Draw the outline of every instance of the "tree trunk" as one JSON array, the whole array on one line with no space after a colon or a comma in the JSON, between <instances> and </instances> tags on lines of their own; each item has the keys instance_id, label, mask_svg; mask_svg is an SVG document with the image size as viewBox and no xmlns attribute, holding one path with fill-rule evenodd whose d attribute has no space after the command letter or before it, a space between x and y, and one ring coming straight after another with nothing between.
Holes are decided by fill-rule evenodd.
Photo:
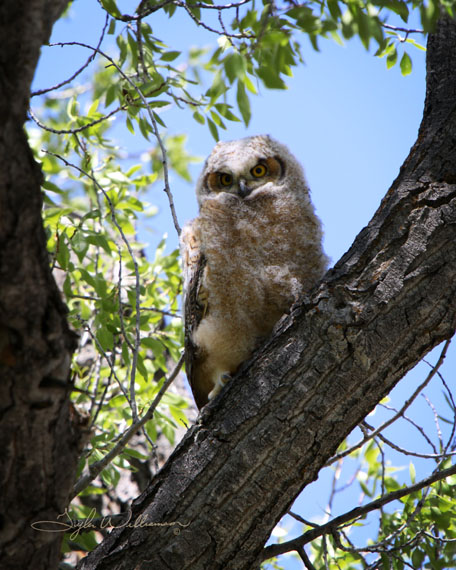
<instances>
[{"instance_id":1,"label":"tree trunk","mask_svg":"<svg viewBox=\"0 0 456 570\"><path fill-rule=\"evenodd\" d=\"M141 568L165 569L251 569L258 566L268 535L302 489L317 477L319 471L346 436L426 353L455 332L456 306L456 23L445 19L428 42L427 94L423 120L417 142L369 225L363 229L350 249L324 279L320 286L279 323L272 338L246 363L221 396L204 408L199 424L192 428L144 493L134 502L130 526L114 530L93 553L81 562L79 568L86 570Z\"/></svg>"},{"instance_id":2,"label":"tree trunk","mask_svg":"<svg viewBox=\"0 0 456 570\"><path fill-rule=\"evenodd\" d=\"M0 445L1 452L0 473L0 566L9 570L31 568L48 570L58 565L61 536L32 530L31 523L37 520L54 520L66 507L77 463L79 433L64 384L68 379L70 359L74 341L65 320L65 308L51 274L41 216L41 171L33 157L23 128L29 101L30 87L42 44L48 40L53 24L67 4L67 0L2 0L0 4L0 211ZM54 388L60 382L64 387Z\"/></svg>"}]
</instances>

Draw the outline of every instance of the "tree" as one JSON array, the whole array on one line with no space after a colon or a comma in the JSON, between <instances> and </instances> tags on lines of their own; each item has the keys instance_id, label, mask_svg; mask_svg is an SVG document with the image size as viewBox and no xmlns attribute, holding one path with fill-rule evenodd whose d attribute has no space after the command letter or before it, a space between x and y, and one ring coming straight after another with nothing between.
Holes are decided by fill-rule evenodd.
<instances>
[{"instance_id":1,"label":"tree","mask_svg":"<svg viewBox=\"0 0 456 570\"><path fill-rule=\"evenodd\" d=\"M49 6L43 1L2 3L0 10L0 28L4 40L1 51L0 110L2 133L0 144L0 199L2 215L0 234L1 251L0 366L2 412L1 416L2 482L2 559L8 568L37 567L54 567L59 555L59 542L42 533L37 537L30 525L35 517L55 517L66 507L78 458L80 436L78 422L69 403L68 392L52 385L49 379L66 379L76 341L66 322L66 310L51 274L46 253L46 241L41 218L41 171L34 160L23 129L28 106L30 87L41 46L49 37L54 22L60 15L67 2L58 1Z\"/></svg>"},{"instance_id":2,"label":"tree","mask_svg":"<svg viewBox=\"0 0 456 570\"><path fill-rule=\"evenodd\" d=\"M8 1L1 22L15 22L16 33L3 49L6 78L0 102L5 126L1 195L7 211L2 262L2 362L11 400L4 416L4 448L10 449L11 463L7 464L5 559L9 567L55 567L60 543L53 534L35 533L29 525L37 520L55 521L68 502L84 430L96 430L79 463L79 477L74 493L100 491L88 486L100 472L106 485L117 482L117 467L131 463L136 451L124 445L141 428L153 442L159 429L173 439L170 421L157 406L162 394L179 370L181 331L175 320L165 321L163 315L175 316L179 283L176 253L166 257L160 250L152 263L143 257L132 221L143 206L142 190L161 175L173 209L168 167L188 176L182 138L164 138L159 129L162 120L156 110L172 101L193 108L195 120L207 124L213 135L236 116L224 96L232 87L242 119L248 123L255 76L267 87L284 87L284 77L301 56L292 32L304 31L315 45L321 34L358 34L367 47L372 39L391 64L397 60L397 36L384 37L383 13L351 2L343 15L337 1L321 6L266 4L260 15L246 2L218 7L203 3L141 3L134 15L122 14L113 0L102 2L108 13L105 30L114 35L117 21L126 24L117 38L119 54L115 59L98 47L87 48L108 63L97 72L90 108L84 114L74 96L64 110L51 95L44 103L45 130L40 141L47 153L38 155L47 178L44 217L53 270L59 272L72 326L82 330L78 348L90 339L97 356L74 361L71 383L67 377L74 342L45 257L46 240L40 226L39 171L31 158L22 130L30 82L39 49L61 9L47 14L38 0L34 1L38 16L33 23ZM221 397L209 405L144 493L133 503L128 525L116 529L81 563L80 568L127 568L139 566L158 568L250 568L287 548L297 549L308 569L325 562L316 555L312 563L303 548L312 537L333 532L332 540L345 556L344 568L363 560L341 544L338 521L310 532L292 544L263 549L272 529L302 488L312 481L351 431L418 360L440 342L451 337L455 330L454 230L455 226L453 116L456 26L446 15L429 39L426 106L418 140L371 222L319 286L283 319L271 339L244 365ZM196 79L171 64L179 55L154 37L146 18L162 8L171 16L177 8L185 10L196 23L213 29L201 13L218 11L224 37L204 67L213 76L209 90L195 94L203 53L192 53L189 66ZM450 497L455 469L449 466L446 448L431 479L403 492L407 500L401 521L421 517L414 543L400 539L395 546L406 560L416 551L414 566L430 560L438 542L443 560L455 562L450 543L439 543L437 520L423 510L421 488L446 477L449 488L429 497L428 503L443 510L439 497ZM107 134L109 115L125 112L126 127L156 138L157 146L151 155L153 170L149 175L133 167L123 174ZM422 24L429 31L439 16L439 4L420 5ZM161 402L178 422L186 403L169 392ZM48 178L61 170L63 164L74 180L63 188ZM88 409L90 420L82 418L70 406L69 393L77 389L76 405ZM408 9L405 3L386 4L407 21ZM381 552L375 567L389 568L389 555ZM12 64L14 52L27 62L26 71ZM422 531L429 519L437 525L430 539ZM228 32L223 18L229 9L236 13ZM410 71L410 56L401 54L402 72ZM440 523L451 540L453 530L445 516ZM382 531L394 530L394 522L386 516ZM100 100L107 107L117 102L110 113L98 111ZM131 422L122 439L115 436ZM385 492L379 504L393 498Z\"/></svg>"}]
</instances>

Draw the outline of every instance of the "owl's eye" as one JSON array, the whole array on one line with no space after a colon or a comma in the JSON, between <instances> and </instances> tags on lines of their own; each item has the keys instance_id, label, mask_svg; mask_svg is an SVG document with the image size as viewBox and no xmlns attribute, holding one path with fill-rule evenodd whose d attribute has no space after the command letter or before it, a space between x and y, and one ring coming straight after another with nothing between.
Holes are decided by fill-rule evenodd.
<instances>
[{"instance_id":1,"label":"owl's eye","mask_svg":"<svg viewBox=\"0 0 456 570\"><path fill-rule=\"evenodd\" d=\"M233 184L233 179L232 175L225 173L221 173L219 176L219 181L221 185L227 187Z\"/></svg>"},{"instance_id":2,"label":"owl's eye","mask_svg":"<svg viewBox=\"0 0 456 570\"><path fill-rule=\"evenodd\" d=\"M254 167L250 171L253 176L257 178L258 178L262 177L266 175L268 171L266 166L263 164L259 163Z\"/></svg>"}]
</instances>

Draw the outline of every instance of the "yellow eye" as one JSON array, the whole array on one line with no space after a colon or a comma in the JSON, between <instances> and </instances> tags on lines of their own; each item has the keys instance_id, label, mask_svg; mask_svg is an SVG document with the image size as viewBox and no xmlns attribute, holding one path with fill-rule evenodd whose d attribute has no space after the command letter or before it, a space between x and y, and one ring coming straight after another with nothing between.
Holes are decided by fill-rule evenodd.
<instances>
[{"instance_id":1,"label":"yellow eye","mask_svg":"<svg viewBox=\"0 0 456 570\"><path fill-rule=\"evenodd\" d=\"M231 185L233 182L233 177L229 174L225 173L221 173L219 176L219 181L221 185L226 187Z\"/></svg>"},{"instance_id":2,"label":"yellow eye","mask_svg":"<svg viewBox=\"0 0 456 570\"><path fill-rule=\"evenodd\" d=\"M254 177L259 178L265 176L267 173L267 169L265 165L260 163L255 166L255 167L251 169L251 173Z\"/></svg>"}]
</instances>

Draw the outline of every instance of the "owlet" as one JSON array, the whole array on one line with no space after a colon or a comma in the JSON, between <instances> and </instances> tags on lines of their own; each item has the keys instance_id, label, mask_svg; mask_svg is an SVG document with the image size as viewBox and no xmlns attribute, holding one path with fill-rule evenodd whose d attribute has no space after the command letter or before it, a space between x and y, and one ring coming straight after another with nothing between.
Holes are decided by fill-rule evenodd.
<instances>
[{"instance_id":1,"label":"owlet","mask_svg":"<svg viewBox=\"0 0 456 570\"><path fill-rule=\"evenodd\" d=\"M262 340L270 334L274 325L300 295L313 287L326 270L327 258L322 249L322 233L320 221L315 214L302 168L287 147L268 136L254 136L230 142L219 142L206 161L197 184L196 192L200 215L184 227L181 236L181 247L184 269L184 297L186 372L199 409L216 395Z\"/></svg>"}]
</instances>

